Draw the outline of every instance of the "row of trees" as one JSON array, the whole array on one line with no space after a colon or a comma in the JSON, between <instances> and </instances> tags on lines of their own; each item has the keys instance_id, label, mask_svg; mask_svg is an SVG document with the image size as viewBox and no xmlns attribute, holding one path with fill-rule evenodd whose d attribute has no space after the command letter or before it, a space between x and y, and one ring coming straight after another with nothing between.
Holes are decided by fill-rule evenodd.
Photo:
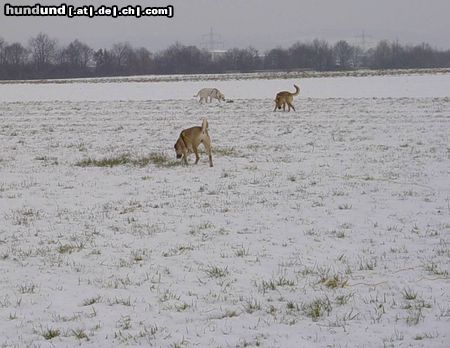
<instances>
[{"instance_id":1,"label":"row of trees","mask_svg":"<svg viewBox=\"0 0 450 348\"><path fill-rule=\"evenodd\" d=\"M247 72L259 70L294 70L303 69L323 71L328 70L348 70L362 67L376 69L409 68L450 68L450 50L444 51L434 49L427 44L412 46L401 45L397 42L380 41L377 46L366 51L345 41L340 41L333 45L319 39L308 43L297 43L286 49L280 48L272 49L262 54L253 48L240 49L236 48L214 55L195 46L185 46L177 43L162 51L154 53L145 48L133 48L129 43L118 43L107 49L94 50L86 44L76 40L64 47L60 47L57 42L46 34L41 33L30 39L27 48L17 42L9 44L0 37L0 79L60 78L152 74L220 73L232 71Z\"/></svg>"}]
</instances>

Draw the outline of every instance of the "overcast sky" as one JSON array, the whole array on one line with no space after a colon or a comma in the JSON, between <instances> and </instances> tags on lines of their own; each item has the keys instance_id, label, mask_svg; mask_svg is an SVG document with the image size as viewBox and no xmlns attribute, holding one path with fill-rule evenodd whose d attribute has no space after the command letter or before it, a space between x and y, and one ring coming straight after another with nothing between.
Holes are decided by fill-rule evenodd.
<instances>
[{"instance_id":1,"label":"overcast sky","mask_svg":"<svg viewBox=\"0 0 450 348\"><path fill-rule=\"evenodd\" d=\"M18 41L26 45L29 38L43 31L64 45L77 38L95 48L109 48L113 43L126 41L137 47L142 45L153 51L162 49L177 41L183 44L202 46L211 27L220 37L221 44L216 48L248 47L252 46L262 51L279 46L287 47L298 41L308 41L316 38L325 39L332 42L342 39L361 44L364 30L367 45L382 39L398 40L402 43L411 44L426 42L439 49L450 49L450 0L269 0L145 0L65 0L60 0L70 5L92 4L97 6L101 4L122 6L130 4L148 6L174 5L174 18L143 17L139 18L82 18L72 19L61 17L5 17L2 4L0 19L0 36L9 42ZM34 5L39 0L9 0L12 5ZM58 1L40 0L42 5L60 5Z\"/></svg>"}]
</instances>

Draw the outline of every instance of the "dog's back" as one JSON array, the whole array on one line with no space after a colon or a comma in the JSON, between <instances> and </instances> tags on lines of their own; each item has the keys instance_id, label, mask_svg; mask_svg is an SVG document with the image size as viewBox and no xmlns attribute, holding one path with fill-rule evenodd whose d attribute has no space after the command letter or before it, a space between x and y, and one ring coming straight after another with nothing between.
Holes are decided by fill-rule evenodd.
<instances>
[{"instance_id":1,"label":"dog's back","mask_svg":"<svg viewBox=\"0 0 450 348\"><path fill-rule=\"evenodd\" d=\"M291 98L289 99L293 100L292 96L297 96L299 94L300 90L298 86L294 84L294 88L297 90L295 92L283 91L277 93L276 97L279 98Z\"/></svg>"},{"instance_id":2,"label":"dog's back","mask_svg":"<svg viewBox=\"0 0 450 348\"><path fill-rule=\"evenodd\" d=\"M198 91L197 95L193 96L195 97L199 97L198 96L202 97L206 97L210 95L213 89L214 88L203 88Z\"/></svg>"},{"instance_id":3,"label":"dog's back","mask_svg":"<svg viewBox=\"0 0 450 348\"><path fill-rule=\"evenodd\" d=\"M190 142L197 143L201 143L204 138L204 137L209 135L208 132L208 123L206 117L204 120L203 118L202 126L196 126L183 130L180 135L192 141Z\"/></svg>"},{"instance_id":4,"label":"dog's back","mask_svg":"<svg viewBox=\"0 0 450 348\"><path fill-rule=\"evenodd\" d=\"M199 90L196 96L195 94L194 97L200 97L199 103L203 100L207 102L209 97L211 101L214 98L220 101L222 100L225 101L225 98L223 94L216 88L204 88L200 90Z\"/></svg>"}]
</instances>

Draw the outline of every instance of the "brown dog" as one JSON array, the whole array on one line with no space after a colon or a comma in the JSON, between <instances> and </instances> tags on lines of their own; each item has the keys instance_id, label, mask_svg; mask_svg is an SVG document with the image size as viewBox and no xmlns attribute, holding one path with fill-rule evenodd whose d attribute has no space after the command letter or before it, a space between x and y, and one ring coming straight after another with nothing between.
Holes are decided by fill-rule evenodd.
<instances>
[{"instance_id":1,"label":"brown dog","mask_svg":"<svg viewBox=\"0 0 450 348\"><path fill-rule=\"evenodd\" d=\"M292 104L293 100L293 96L294 96L298 95L300 90L298 86L294 84L294 86L296 90L294 93L292 93L288 91L282 91L278 93L277 94L275 100L275 107L273 111L276 111L277 108L280 109L283 107L283 111L285 111L285 107L287 103L288 107L288 112L289 112L291 108L295 111L295 109L293 105Z\"/></svg>"},{"instance_id":2,"label":"brown dog","mask_svg":"<svg viewBox=\"0 0 450 348\"><path fill-rule=\"evenodd\" d=\"M177 141L174 146L176 153L176 158L178 159L182 158L182 161L188 166L187 158L188 154L193 152L196 157L195 165L199 162L198 147L201 142L204 146L208 154L210 167L213 167L212 157L211 150L211 140L208 133L208 123L206 119L203 119L202 126L200 127L198 126L185 129L181 132L179 137Z\"/></svg>"}]
</instances>

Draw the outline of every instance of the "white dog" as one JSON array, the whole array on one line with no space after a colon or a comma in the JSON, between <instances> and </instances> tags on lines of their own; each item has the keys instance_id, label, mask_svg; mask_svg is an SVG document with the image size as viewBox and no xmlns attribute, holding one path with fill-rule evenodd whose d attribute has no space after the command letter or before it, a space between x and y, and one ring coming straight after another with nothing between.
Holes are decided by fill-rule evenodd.
<instances>
[{"instance_id":1,"label":"white dog","mask_svg":"<svg viewBox=\"0 0 450 348\"><path fill-rule=\"evenodd\" d=\"M225 97L224 96L217 88L204 88L200 90L199 90L196 96L195 94L194 97L200 97L199 103L201 103L203 99L207 104L209 97L209 102L213 102L212 101L213 98L218 100L220 102L221 100L225 101Z\"/></svg>"}]
</instances>

